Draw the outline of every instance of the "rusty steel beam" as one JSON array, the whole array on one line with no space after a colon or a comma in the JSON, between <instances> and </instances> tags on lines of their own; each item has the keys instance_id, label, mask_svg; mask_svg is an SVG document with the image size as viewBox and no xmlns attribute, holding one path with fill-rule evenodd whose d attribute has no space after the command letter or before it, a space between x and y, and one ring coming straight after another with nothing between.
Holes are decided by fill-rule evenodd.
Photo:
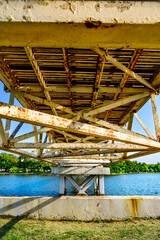
<instances>
[{"instance_id":1,"label":"rusty steel beam","mask_svg":"<svg viewBox=\"0 0 160 240\"><path fill-rule=\"evenodd\" d=\"M11 140L14 138L22 126L23 124L21 121L14 130L10 136L8 140L10 141Z\"/></svg>"},{"instance_id":2,"label":"rusty steel beam","mask_svg":"<svg viewBox=\"0 0 160 240\"><path fill-rule=\"evenodd\" d=\"M105 62L105 60L102 60L102 59L99 55L98 60L96 75L94 85L92 94L91 107L94 107L98 96L98 93L100 84L103 71Z\"/></svg>"},{"instance_id":3,"label":"rusty steel beam","mask_svg":"<svg viewBox=\"0 0 160 240\"><path fill-rule=\"evenodd\" d=\"M4 130L3 124L1 118L0 119L0 135L2 142L1 144L4 145L8 145L8 143L5 131Z\"/></svg>"},{"instance_id":4,"label":"rusty steel beam","mask_svg":"<svg viewBox=\"0 0 160 240\"><path fill-rule=\"evenodd\" d=\"M10 139L10 142L14 142L12 143L17 142L33 137L36 136L39 134L44 133L42 132L47 132L53 129L51 128L40 128L42 129L35 130L31 132L24 134L14 138ZM38 142L38 137L37 140Z\"/></svg>"},{"instance_id":5,"label":"rusty steel beam","mask_svg":"<svg viewBox=\"0 0 160 240\"><path fill-rule=\"evenodd\" d=\"M47 100L51 102L51 98L49 92L45 90L46 85L41 72L37 62L35 58L34 54L32 50L32 48L28 47L26 47L24 48L27 55L32 66L34 71L41 86L45 96ZM53 114L57 115L57 113L54 107L50 106L53 113Z\"/></svg>"},{"instance_id":6,"label":"rusty steel beam","mask_svg":"<svg viewBox=\"0 0 160 240\"><path fill-rule=\"evenodd\" d=\"M0 78L4 85L12 92L13 92L16 98L21 104L23 106L27 108L32 108L30 109L38 110L37 106L31 101L29 99L22 97L21 93L20 92L16 92L15 94L15 88L19 88L19 82L15 76L13 72L11 72L9 68L7 66L5 62L1 60L0 63Z\"/></svg>"},{"instance_id":7,"label":"rusty steel beam","mask_svg":"<svg viewBox=\"0 0 160 240\"><path fill-rule=\"evenodd\" d=\"M47 100L47 101L51 103L50 105L51 111L52 109L53 114L58 115L51 98L49 92L45 89L46 87L45 81L39 67L34 55L33 50L32 52L32 48L28 47L26 47L24 48L31 64L35 73L40 84L42 88L42 92L43 91L45 96ZM61 109L65 109L65 107L60 106ZM66 140L67 142L67 137Z\"/></svg>"},{"instance_id":8,"label":"rusty steel beam","mask_svg":"<svg viewBox=\"0 0 160 240\"><path fill-rule=\"evenodd\" d=\"M115 131L102 128L87 124L79 122L77 122L67 119L58 117L58 116L51 115L36 111L19 107L10 105L4 103L0 103L0 117L17 121L21 121L27 123L54 128L60 129L71 132L78 133L84 135L89 135L118 141L127 142L144 146L146 146L154 148L160 148L160 143L157 142L153 140L141 137L134 136L127 134L120 133Z\"/></svg>"},{"instance_id":9,"label":"rusty steel beam","mask_svg":"<svg viewBox=\"0 0 160 240\"><path fill-rule=\"evenodd\" d=\"M154 136L153 136L149 130L145 125L136 112L135 114L134 112L134 116L135 116L137 120L140 124L144 130L150 138L155 140Z\"/></svg>"},{"instance_id":10,"label":"rusty steel beam","mask_svg":"<svg viewBox=\"0 0 160 240\"><path fill-rule=\"evenodd\" d=\"M135 132L129 130L121 127L115 124L110 123L96 118L94 117L87 117L86 120L87 120L96 124L96 125L101 127L102 126L109 129L124 133L134 136L138 136L142 137L147 138L147 137L141 134L139 134Z\"/></svg>"},{"instance_id":11,"label":"rusty steel beam","mask_svg":"<svg viewBox=\"0 0 160 240\"><path fill-rule=\"evenodd\" d=\"M74 113L73 113L71 109L67 107L61 105L53 102L52 101L48 101L42 98L26 93L21 93L21 97L22 96L31 100L34 100L36 102L49 106L61 111L69 113L73 115L77 115ZM17 91L18 90L15 90L15 94Z\"/></svg>"},{"instance_id":12,"label":"rusty steel beam","mask_svg":"<svg viewBox=\"0 0 160 240\"><path fill-rule=\"evenodd\" d=\"M71 86L70 90L71 90L72 93L92 93L93 91L93 87L89 86ZM16 88L18 89L16 90L23 92L29 93L34 92L41 92L42 88L39 86L20 86ZM150 92L150 90L148 88L140 87L133 88L129 87L124 87L123 89L123 93L141 93ZM98 89L96 89L96 93L116 93L120 92L120 88L112 87L106 87L102 86L104 87L98 87ZM46 89L49 93L50 91L53 92L65 93L68 91L68 87L62 86L47 86L49 87L45 87L45 91ZM105 64L105 61L102 62ZM102 75L98 76L101 77L101 76ZM102 74L102 69L101 72Z\"/></svg>"},{"instance_id":13,"label":"rusty steel beam","mask_svg":"<svg viewBox=\"0 0 160 240\"><path fill-rule=\"evenodd\" d=\"M150 93L142 93L138 94L124 98L120 99L116 101L112 101L109 103L103 104L99 106L96 106L98 107L91 110L82 112L82 117L84 118L89 116L98 114L107 110L109 110L113 108L117 108L118 107L129 103L134 102L138 100L146 97L150 95Z\"/></svg>"},{"instance_id":14,"label":"rusty steel beam","mask_svg":"<svg viewBox=\"0 0 160 240\"><path fill-rule=\"evenodd\" d=\"M7 141L9 139L10 131L11 124L11 120L6 119L8 120L6 120L5 130ZM14 95L12 91L10 94L9 103L10 105L14 105Z\"/></svg>"},{"instance_id":15,"label":"rusty steel beam","mask_svg":"<svg viewBox=\"0 0 160 240\"><path fill-rule=\"evenodd\" d=\"M155 88L148 82L141 77L137 74L135 73L131 70L126 67L115 59L110 56L111 55L106 55L105 51L104 51L99 48L96 48L92 50L95 51L97 53L104 59L111 63L115 66L123 71L130 76L131 76L139 82L156 92Z\"/></svg>"},{"instance_id":16,"label":"rusty steel beam","mask_svg":"<svg viewBox=\"0 0 160 240\"><path fill-rule=\"evenodd\" d=\"M66 48L62 48L64 60L64 64L66 72L67 81L68 89L69 97L72 110L74 111L73 96L72 97L71 86L71 79L69 67L68 55L67 50Z\"/></svg>"},{"instance_id":17,"label":"rusty steel beam","mask_svg":"<svg viewBox=\"0 0 160 240\"><path fill-rule=\"evenodd\" d=\"M103 157L103 156L107 155L112 158L113 157L109 155L111 154L119 154L127 152L132 152L132 150L116 150L116 151L112 149L111 150L89 151L82 152L78 153L72 152L74 153L70 153L66 152L68 153L59 154L55 154L55 152L50 154L49 152L47 156L47 152L41 156L41 158L50 159L55 158L59 159L68 158L76 158L74 159L81 157L85 157L87 158L89 156L93 156L93 158L96 158L99 153L99 156L103 154L102 159ZM141 153L146 151L144 150L145 151L140 151ZM115 158L117 158L116 156Z\"/></svg>"},{"instance_id":18,"label":"rusty steel beam","mask_svg":"<svg viewBox=\"0 0 160 240\"><path fill-rule=\"evenodd\" d=\"M130 62L128 66L128 69L133 70L133 69L137 62L143 50L144 49L137 49L139 50L135 50L135 51ZM127 83L128 79L130 75L126 73L125 73L120 83L119 87L120 91L116 93L113 100L118 100L119 97L121 93L122 93L126 83ZM110 115L112 111L112 109L106 113L104 120L107 121L107 120Z\"/></svg>"},{"instance_id":19,"label":"rusty steel beam","mask_svg":"<svg viewBox=\"0 0 160 240\"><path fill-rule=\"evenodd\" d=\"M128 123L127 130L131 131L133 122L133 113L130 113L129 119ZM127 153L124 153L124 157L127 156Z\"/></svg>"},{"instance_id":20,"label":"rusty steel beam","mask_svg":"<svg viewBox=\"0 0 160 240\"><path fill-rule=\"evenodd\" d=\"M69 156L61 157L61 159L57 158L57 160L62 160L60 159L65 160L63 159L67 160L65 159L70 160L74 160L78 159L76 160L81 159L98 159L96 160L101 159L101 160L110 159L117 159L120 157L114 156L106 156L92 155L86 155L85 157L83 156ZM54 159L56 158L55 156Z\"/></svg>"},{"instance_id":21,"label":"rusty steel beam","mask_svg":"<svg viewBox=\"0 0 160 240\"><path fill-rule=\"evenodd\" d=\"M155 129L157 140L160 141L160 124L159 119L157 106L155 94L153 94L155 93L151 94L151 100L152 106L153 116Z\"/></svg>"},{"instance_id":22,"label":"rusty steel beam","mask_svg":"<svg viewBox=\"0 0 160 240\"><path fill-rule=\"evenodd\" d=\"M20 86L19 85L19 82L17 78L18 77L15 77L13 72L11 72L11 71L3 59L1 57L0 62L0 67L4 72L6 74L7 78L9 78L12 84L16 87Z\"/></svg>"},{"instance_id":23,"label":"rusty steel beam","mask_svg":"<svg viewBox=\"0 0 160 240\"><path fill-rule=\"evenodd\" d=\"M90 165L92 167L104 164L110 163L110 160L106 159L107 160L95 159L69 159L71 160L67 159L62 159L64 160L56 159L52 159L52 163L55 163L66 166L68 165L69 166L73 165L74 166L82 167L82 165L86 167Z\"/></svg>"},{"instance_id":24,"label":"rusty steel beam","mask_svg":"<svg viewBox=\"0 0 160 240\"><path fill-rule=\"evenodd\" d=\"M6 147L1 147L0 145L0 150L1 150L13 153L19 155L25 156L31 158L31 159L35 159L43 161L43 162L52 163L49 159L41 158L35 155L35 154L20 150L13 149Z\"/></svg>"},{"instance_id":25,"label":"rusty steel beam","mask_svg":"<svg viewBox=\"0 0 160 240\"><path fill-rule=\"evenodd\" d=\"M138 100L134 102L133 102L128 109L124 112L119 121L120 124L123 120L124 119L125 119L127 115L131 115L130 114L134 109L138 102ZM146 96L146 98L147 98L147 97Z\"/></svg>"},{"instance_id":26,"label":"rusty steel beam","mask_svg":"<svg viewBox=\"0 0 160 240\"><path fill-rule=\"evenodd\" d=\"M159 88L160 82L160 67L158 67L158 68L153 75L152 79L151 80L152 85L156 88L158 87ZM158 90L159 93L159 89Z\"/></svg>"},{"instance_id":27,"label":"rusty steel beam","mask_svg":"<svg viewBox=\"0 0 160 240\"><path fill-rule=\"evenodd\" d=\"M60 149L99 149L99 150L102 149L114 150L114 151L118 150L127 151L127 150L136 151L148 150L148 147L143 147L138 145L132 144L106 144L88 143L51 143L53 144L47 143L41 143L43 142L35 143L28 142L24 143L10 143L9 146L10 148L21 149Z\"/></svg>"},{"instance_id":28,"label":"rusty steel beam","mask_svg":"<svg viewBox=\"0 0 160 240\"><path fill-rule=\"evenodd\" d=\"M160 67L158 67L156 71L154 73L152 77L150 83L151 81L151 83L154 87L155 89L156 87L157 92L159 92L160 80ZM151 97L148 97L143 100L145 101L137 101L137 104L135 106L138 104L139 105L136 111L137 113L138 111L150 98ZM123 114L123 118L121 118L120 123L123 123L123 125L125 120L128 116L129 112L126 112L126 114ZM141 102L140 104L138 103Z\"/></svg>"},{"instance_id":29,"label":"rusty steel beam","mask_svg":"<svg viewBox=\"0 0 160 240\"><path fill-rule=\"evenodd\" d=\"M136 158L145 156L157 153L159 153L160 151L156 150L152 150L150 151L143 151L129 155L125 157L121 158L118 160L113 161L112 163L114 163L115 161L115 163L128 160L135 159Z\"/></svg>"}]
</instances>

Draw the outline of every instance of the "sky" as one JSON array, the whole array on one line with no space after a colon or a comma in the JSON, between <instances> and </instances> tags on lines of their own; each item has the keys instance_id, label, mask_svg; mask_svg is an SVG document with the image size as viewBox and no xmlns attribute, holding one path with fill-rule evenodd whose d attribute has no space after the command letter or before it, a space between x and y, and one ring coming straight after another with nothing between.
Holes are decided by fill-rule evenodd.
<instances>
[{"instance_id":1,"label":"sky","mask_svg":"<svg viewBox=\"0 0 160 240\"><path fill-rule=\"evenodd\" d=\"M139 110L138 115L150 131L151 132L154 137L155 135L155 131L153 117L151 104L151 100L150 100ZM160 162L160 153L156 153L158 154L154 154L134 159L134 161L143 162L147 163L148 164ZM0 80L0 102L9 103L9 98L10 94L5 92L3 83ZM142 134L146 136L148 136L147 135L141 126L135 118L134 116L133 120L132 131ZM22 128L21 128L16 136L18 136L28 132L33 131L32 126L33 125L27 124L23 124ZM160 96L158 95L157 94L156 98L158 110L159 115L160 113ZM17 122L13 121L12 121L10 134L11 134L17 125ZM19 106L21 106L19 102L15 99L14 104L14 105ZM32 141L31 137L30 139L25 140L25 142L30 142ZM5 127L5 120L3 120L3 123Z\"/></svg>"}]
</instances>

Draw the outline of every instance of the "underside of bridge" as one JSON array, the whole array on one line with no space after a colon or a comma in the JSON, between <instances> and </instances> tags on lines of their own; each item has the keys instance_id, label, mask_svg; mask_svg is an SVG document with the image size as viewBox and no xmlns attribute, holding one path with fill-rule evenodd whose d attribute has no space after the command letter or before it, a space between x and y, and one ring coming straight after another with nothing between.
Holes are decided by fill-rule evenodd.
<instances>
[{"instance_id":1,"label":"underside of bridge","mask_svg":"<svg viewBox=\"0 0 160 240\"><path fill-rule=\"evenodd\" d=\"M82 1L4 1L1 6L0 39L0 78L4 85L5 92L10 92L10 99L9 104L0 102L0 124L1 144L0 149L63 166L100 166L155 153L160 151L160 127L155 95L159 94L160 80L160 18L159 14L160 4L156 2L114 1ZM137 113L150 98L151 98L156 137L147 128L139 117ZM145 131L147 136L131 131L134 116ZM23 135L17 134L23 125L23 123L33 125L33 131L27 132L27 128ZM9 131L12 121L18 122L13 132ZM14 106L14 96L21 103L22 107ZM2 119L7 119L5 125ZM30 153L34 148L36 153ZM19 8L19 14L15 11Z\"/></svg>"}]
</instances>

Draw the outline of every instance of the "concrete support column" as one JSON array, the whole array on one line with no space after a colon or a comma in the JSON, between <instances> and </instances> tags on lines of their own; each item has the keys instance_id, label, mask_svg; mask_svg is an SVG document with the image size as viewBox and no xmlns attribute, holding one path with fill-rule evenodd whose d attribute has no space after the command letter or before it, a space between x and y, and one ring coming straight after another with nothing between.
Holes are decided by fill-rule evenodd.
<instances>
[{"instance_id":1,"label":"concrete support column","mask_svg":"<svg viewBox=\"0 0 160 240\"><path fill-rule=\"evenodd\" d=\"M99 195L103 196L104 194L104 175L99 175Z\"/></svg>"},{"instance_id":2,"label":"concrete support column","mask_svg":"<svg viewBox=\"0 0 160 240\"><path fill-rule=\"evenodd\" d=\"M65 185L66 180L65 182L65 176L63 175L59 175L59 195L64 195L65 193L65 189L66 183Z\"/></svg>"},{"instance_id":3,"label":"concrete support column","mask_svg":"<svg viewBox=\"0 0 160 240\"><path fill-rule=\"evenodd\" d=\"M86 192L89 187L93 184L94 184L94 191L95 195L104 195L104 176L110 174L110 168L96 167L57 167L53 167L51 171L52 174L59 175L59 195L64 195L66 192L66 180L68 180L77 191L78 193L76 194L81 195L86 195ZM73 176L77 175L86 177L85 178L80 184Z\"/></svg>"},{"instance_id":4,"label":"concrete support column","mask_svg":"<svg viewBox=\"0 0 160 240\"><path fill-rule=\"evenodd\" d=\"M99 189L99 185L98 176L94 182L94 194L97 195L98 195Z\"/></svg>"}]
</instances>

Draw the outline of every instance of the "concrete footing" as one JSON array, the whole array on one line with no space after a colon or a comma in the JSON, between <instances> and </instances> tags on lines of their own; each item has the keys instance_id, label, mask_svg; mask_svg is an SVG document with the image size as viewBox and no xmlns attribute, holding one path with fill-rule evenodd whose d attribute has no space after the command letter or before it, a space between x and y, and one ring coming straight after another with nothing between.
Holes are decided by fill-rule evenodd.
<instances>
[{"instance_id":1,"label":"concrete footing","mask_svg":"<svg viewBox=\"0 0 160 240\"><path fill-rule=\"evenodd\" d=\"M91 221L99 219L104 220L122 220L136 218L160 218L160 196L141 196L137 197L119 196L102 196L104 197L96 196L89 197L75 196L63 196L61 197L0 197L0 216L25 216L38 219L63 220L72 220L87 221Z\"/></svg>"}]
</instances>

